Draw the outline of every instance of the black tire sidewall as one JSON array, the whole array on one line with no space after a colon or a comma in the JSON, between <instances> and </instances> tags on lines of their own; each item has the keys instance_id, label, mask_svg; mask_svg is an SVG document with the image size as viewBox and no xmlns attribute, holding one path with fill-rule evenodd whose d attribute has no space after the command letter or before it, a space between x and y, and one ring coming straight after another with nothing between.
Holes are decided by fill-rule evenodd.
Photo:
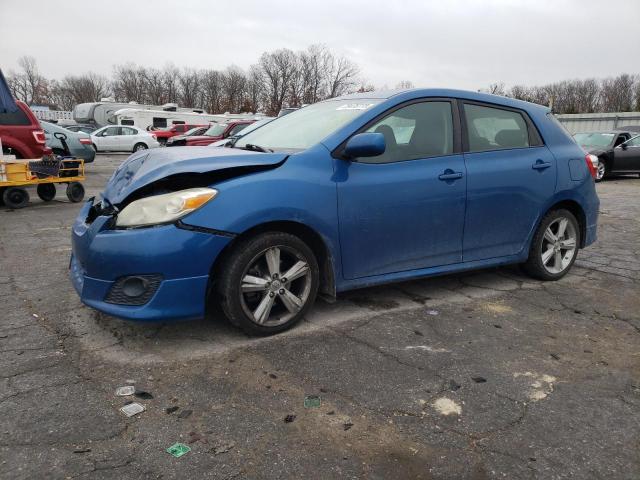
<instances>
[{"instance_id":1,"label":"black tire sidewall","mask_svg":"<svg viewBox=\"0 0 640 480\"><path fill-rule=\"evenodd\" d=\"M133 153L137 152L141 150L145 150L149 147L145 144L141 142L138 143L136 143L133 148Z\"/></svg>"},{"instance_id":2,"label":"black tire sidewall","mask_svg":"<svg viewBox=\"0 0 640 480\"><path fill-rule=\"evenodd\" d=\"M14 209L23 208L28 204L29 200L29 195L27 191L23 188L15 187L8 187L3 193L3 199L5 206ZM19 191L21 197L19 202L12 201L11 197L16 195Z\"/></svg>"},{"instance_id":3,"label":"black tire sidewall","mask_svg":"<svg viewBox=\"0 0 640 480\"><path fill-rule=\"evenodd\" d=\"M42 184L39 184L36 189L38 197L42 200L46 202L51 201L55 198L56 194L56 189L54 184L50 183L46 183Z\"/></svg>"},{"instance_id":4,"label":"black tire sidewall","mask_svg":"<svg viewBox=\"0 0 640 480\"><path fill-rule=\"evenodd\" d=\"M78 182L73 182L68 184L66 191L67 198L72 202L75 203L81 202L84 197L85 192L84 188L82 184Z\"/></svg>"},{"instance_id":5,"label":"black tire sidewall","mask_svg":"<svg viewBox=\"0 0 640 480\"><path fill-rule=\"evenodd\" d=\"M218 274L216 288L223 311L232 324L244 330L247 334L264 336L274 334L289 329L301 320L315 302L319 283L319 267L313 251L299 238L291 234L280 232L267 232L239 242L233 249L224 262ZM274 326L265 326L256 324L252 319L248 318L242 306L239 290L241 283L242 276L250 262L262 251L275 246L279 246L293 248L303 255L309 265L311 273L311 289L307 301L301 310L291 319L282 325Z\"/></svg>"},{"instance_id":6,"label":"black tire sidewall","mask_svg":"<svg viewBox=\"0 0 640 480\"><path fill-rule=\"evenodd\" d=\"M565 209L557 209L549 212L544 216L537 229L532 241L528 260L524 265L525 270L532 276L540 280L549 281L557 280L565 276L571 269L577 257L581 242L581 231L580 226L575 216L569 211ZM572 223L576 233L576 251L570 263L565 270L559 273L552 273L547 270L542 263L541 253L544 234L549 225L554 221L561 217L565 217Z\"/></svg>"}]
</instances>

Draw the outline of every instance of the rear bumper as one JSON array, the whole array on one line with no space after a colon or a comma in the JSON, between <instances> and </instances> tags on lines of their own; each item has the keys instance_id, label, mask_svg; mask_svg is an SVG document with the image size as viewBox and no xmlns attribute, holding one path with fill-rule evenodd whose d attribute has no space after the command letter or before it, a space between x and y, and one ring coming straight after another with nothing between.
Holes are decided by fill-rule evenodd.
<instances>
[{"instance_id":1,"label":"rear bumper","mask_svg":"<svg viewBox=\"0 0 640 480\"><path fill-rule=\"evenodd\" d=\"M162 321L199 318L204 317L210 270L216 258L231 239L213 234L181 229L172 225L126 230L110 229L111 217L97 217L90 225L85 222L91 206L90 200L84 206L74 224L72 235L72 254L70 262L70 278L83 303L102 312L121 318L139 321ZM113 303L106 300L118 279L138 275L156 275L162 279L151 297L142 305L129 305Z\"/></svg>"}]
</instances>

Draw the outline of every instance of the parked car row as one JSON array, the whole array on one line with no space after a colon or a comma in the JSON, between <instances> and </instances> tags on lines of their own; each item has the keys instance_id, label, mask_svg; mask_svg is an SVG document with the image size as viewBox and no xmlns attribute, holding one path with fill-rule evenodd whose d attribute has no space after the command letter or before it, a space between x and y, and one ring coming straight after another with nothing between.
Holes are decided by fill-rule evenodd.
<instances>
[{"instance_id":1,"label":"parked car row","mask_svg":"<svg viewBox=\"0 0 640 480\"><path fill-rule=\"evenodd\" d=\"M599 182L611 174L623 174L636 173L640 174L640 134L636 131L629 129L627 130L617 130L574 134L574 138L579 145L587 152L598 158L596 181Z\"/></svg>"}]
</instances>

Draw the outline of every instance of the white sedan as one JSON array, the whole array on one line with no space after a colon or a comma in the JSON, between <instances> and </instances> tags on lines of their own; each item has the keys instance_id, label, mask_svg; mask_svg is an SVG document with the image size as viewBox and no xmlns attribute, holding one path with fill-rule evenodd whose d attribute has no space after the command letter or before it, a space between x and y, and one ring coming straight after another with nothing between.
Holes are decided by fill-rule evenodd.
<instances>
[{"instance_id":1,"label":"white sedan","mask_svg":"<svg viewBox=\"0 0 640 480\"><path fill-rule=\"evenodd\" d=\"M155 136L151 133L133 126L105 126L91 133L91 137L93 145L96 151L119 151L134 152L145 149L159 147L160 145Z\"/></svg>"}]
</instances>

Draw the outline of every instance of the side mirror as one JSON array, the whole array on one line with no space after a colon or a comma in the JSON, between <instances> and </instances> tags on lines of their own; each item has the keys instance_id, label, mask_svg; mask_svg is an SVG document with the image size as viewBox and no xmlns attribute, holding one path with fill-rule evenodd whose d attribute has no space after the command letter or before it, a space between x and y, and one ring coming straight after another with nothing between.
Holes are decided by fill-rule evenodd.
<instances>
[{"instance_id":1,"label":"side mirror","mask_svg":"<svg viewBox=\"0 0 640 480\"><path fill-rule=\"evenodd\" d=\"M623 143L619 145L622 150L626 150L628 147L629 146L625 143Z\"/></svg>"},{"instance_id":2,"label":"side mirror","mask_svg":"<svg viewBox=\"0 0 640 480\"><path fill-rule=\"evenodd\" d=\"M380 155L385 152L386 146L384 135L380 133L360 133L350 138L344 148L344 155L349 158L366 157L372 157Z\"/></svg>"}]
</instances>

